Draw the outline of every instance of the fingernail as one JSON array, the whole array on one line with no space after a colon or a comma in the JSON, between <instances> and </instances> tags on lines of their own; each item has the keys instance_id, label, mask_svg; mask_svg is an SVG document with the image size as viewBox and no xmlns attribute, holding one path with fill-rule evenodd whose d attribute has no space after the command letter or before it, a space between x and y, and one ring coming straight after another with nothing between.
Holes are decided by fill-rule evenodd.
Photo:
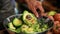
<instances>
[{"instance_id":1,"label":"fingernail","mask_svg":"<svg viewBox=\"0 0 60 34\"><path fill-rule=\"evenodd\" d=\"M38 17L40 16L36 15L38 19Z\"/></svg>"}]
</instances>

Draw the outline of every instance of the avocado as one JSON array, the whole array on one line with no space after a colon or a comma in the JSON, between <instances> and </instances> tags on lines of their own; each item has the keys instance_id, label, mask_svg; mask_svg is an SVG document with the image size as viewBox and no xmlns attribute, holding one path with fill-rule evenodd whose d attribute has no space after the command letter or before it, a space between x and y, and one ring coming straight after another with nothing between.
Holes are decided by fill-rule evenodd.
<instances>
[{"instance_id":1,"label":"avocado","mask_svg":"<svg viewBox=\"0 0 60 34\"><path fill-rule=\"evenodd\" d=\"M9 24L8 22L8 27L11 29L16 29L13 25L11 21Z\"/></svg>"},{"instance_id":2,"label":"avocado","mask_svg":"<svg viewBox=\"0 0 60 34\"><path fill-rule=\"evenodd\" d=\"M37 19L33 14L28 12L28 11L25 10L23 13L23 21L30 26L31 25L36 24L37 23Z\"/></svg>"},{"instance_id":3,"label":"avocado","mask_svg":"<svg viewBox=\"0 0 60 34\"><path fill-rule=\"evenodd\" d=\"M21 32L21 28L20 27L16 29L16 33L20 33Z\"/></svg>"},{"instance_id":4,"label":"avocado","mask_svg":"<svg viewBox=\"0 0 60 34\"><path fill-rule=\"evenodd\" d=\"M21 31L24 32L26 32L29 27L26 25L22 25L21 27Z\"/></svg>"},{"instance_id":5,"label":"avocado","mask_svg":"<svg viewBox=\"0 0 60 34\"><path fill-rule=\"evenodd\" d=\"M15 29L7 28L10 30L14 32L16 32L16 30Z\"/></svg>"},{"instance_id":6,"label":"avocado","mask_svg":"<svg viewBox=\"0 0 60 34\"><path fill-rule=\"evenodd\" d=\"M19 33L20 33L20 27L16 29L13 25L11 21L9 24L8 22L8 26L9 28L8 29L14 32Z\"/></svg>"},{"instance_id":7,"label":"avocado","mask_svg":"<svg viewBox=\"0 0 60 34\"><path fill-rule=\"evenodd\" d=\"M49 14L47 15L54 16L56 13L56 11L51 11L47 13Z\"/></svg>"},{"instance_id":8,"label":"avocado","mask_svg":"<svg viewBox=\"0 0 60 34\"><path fill-rule=\"evenodd\" d=\"M11 21L9 24L8 22L8 26L9 28L8 29L14 32L16 32L16 29L13 25Z\"/></svg>"},{"instance_id":9,"label":"avocado","mask_svg":"<svg viewBox=\"0 0 60 34\"><path fill-rule=\"evenodd\" d=\"M15 29L7 28L10 30L17 33L20 33L20 28Z\"/></svg>"},{"instance_id":10,"label":"avocado","mask_svg":"<svg viewBox=\"0 0 60 34\"><path fill-rule=\"evenodd\" d=\"M22 21L17 18L16 17L13 21L14 26L18 26L22 25Z\"/></svg>"},{"instance_id":11,"label":"avocado","mask_svg":"<svg viewBox=\"0 0 60 34\"><path fill-rule=\"evenodd\" d=\"M34 29L30 27L30 28L27 29L26 33L34 33Z\"/></svg>"}]
</instances>

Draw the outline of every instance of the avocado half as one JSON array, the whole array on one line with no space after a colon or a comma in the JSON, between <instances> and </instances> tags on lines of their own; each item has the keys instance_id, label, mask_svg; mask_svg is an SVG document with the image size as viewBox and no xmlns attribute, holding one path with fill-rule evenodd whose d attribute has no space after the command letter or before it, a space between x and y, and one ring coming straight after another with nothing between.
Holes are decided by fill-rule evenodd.
<instances>
[{"instance_id":1,"label":"avocado half","mask_svg":"<svg viewBox=\"0 0 60 34\"><path fill-rule=\"evenodd\" d=\"M23 21L30 26L37 23L37 19L33 14L28 12L28 11L25 10L23 13Z\"/></svg>"},{"instance_id":2,"label":"avocado half","mask_svg":"<svg viewBox=\"0 0 60 34\"><path fill-rule=\"evenodd\" d=\"M13 21L14 26L18 26L22 25L22 21L17 18L16 17Z\"/></svg>"},{"instance_id":3,"label":"avocado half","mask_svg":"<svg viewBox=\"0 0 60 34\"><path fill-rule=\"evenodd\" d=\"M54 11L51 11L47 13L49 14L47 15L51 16L53 16L58 12Z\"/></svg>"}]
</instances>

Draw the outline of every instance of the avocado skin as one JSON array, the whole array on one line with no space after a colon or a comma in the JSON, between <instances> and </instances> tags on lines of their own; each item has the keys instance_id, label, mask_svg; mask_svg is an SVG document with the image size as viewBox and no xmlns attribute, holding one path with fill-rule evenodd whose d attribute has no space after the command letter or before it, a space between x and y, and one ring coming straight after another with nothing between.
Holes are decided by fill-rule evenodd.
<instances>
[{"instance_id":1,"label":"avocado skin","mask_svg":"<svg viewBox=\"0 0 60 34\"><path fill-rule=\"evenodd\" d=\"M29 13L29 12L25 10L23 13L23 20L26 24L30 26L36 24L37 22L37 18L33 15L35 14ZM27 15L31 16L29 18L31 19L27 19Z\"/></svg>"}]
</instances>

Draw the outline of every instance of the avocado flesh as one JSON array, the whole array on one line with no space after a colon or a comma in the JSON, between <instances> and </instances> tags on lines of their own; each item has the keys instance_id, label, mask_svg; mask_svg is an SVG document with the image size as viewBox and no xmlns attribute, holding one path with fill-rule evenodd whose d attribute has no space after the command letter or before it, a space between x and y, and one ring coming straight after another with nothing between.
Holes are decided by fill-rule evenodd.
<instances>
[{"instance_id":1,"label":"avocado flesh","mask_svg":"<svg viewBox=\"0 0 60 34\"><path fill-rule=\"evenodd\" d=\"M22 25L21 30L23 31L21 32L29 33L33 33L34 32L33 28L30 27L26 25Z\"/></svg>"},{"instance_id":2,"label":"avocado flesh","mask_svg":"<svg viewBox=\"0 0 60 34\"><path fill-rule=\"evenodd\" d=\"M17 18L16 17L13 21L14 26L18 26L22 25L22 21Z\"/></svg>"},{"instance_id":3,"label":"avocado flesh","mask_svg":"<svg viewBox=\"0 0 60 34\"><path fill-rule=\"evenodd\" d=\"M8 29L15 32L17 31L14 29L16 29L13 25L11 21L9 24L8 22L8 26L9 28Z\"/></svg>"},{"instance_id":4,"label":"avocado flesh","mask_svg":"<svg viewBox=\"0 0 60 34\"><path fill-rule=\"evenodd\" d=\"M29 25L29 26L37 23L37 19L33 14L28 12L29 11L24 11L23 15L23 19L25 23Z\"/></svg>"},{"instance_id":5,"label":"avocado flesh","mask_svg":"<svg viewBox=\"0 0 60 34\"><path fill-rule=\"evenodd\" d=\"M49 12L48 13L49 16L54 16L56 13L56 11L51 11Z\"/></svg>"},{"instance_id":6,"label":"avocado flesh","mask_svg":"<svg viewBox=\"0 0 60 34\"><path fill-rule=\"evenodd\" d=\"M9 24L8 22L8 27L12 29L16 29L11 22Z\"/></svg>"},{"instance_id":7,"label":"avocado flesh","mask_svg":"<svg viewBox=\"0 0 60 34\"><path fill-rule=\"evenodd\" d=\"M19 33L20 33L20 28L18 28L16 29L13 25L11 21L9 24L8 22L8 26L9 28L8 29L14 32Z\"/></svg>"}]
</instances>

